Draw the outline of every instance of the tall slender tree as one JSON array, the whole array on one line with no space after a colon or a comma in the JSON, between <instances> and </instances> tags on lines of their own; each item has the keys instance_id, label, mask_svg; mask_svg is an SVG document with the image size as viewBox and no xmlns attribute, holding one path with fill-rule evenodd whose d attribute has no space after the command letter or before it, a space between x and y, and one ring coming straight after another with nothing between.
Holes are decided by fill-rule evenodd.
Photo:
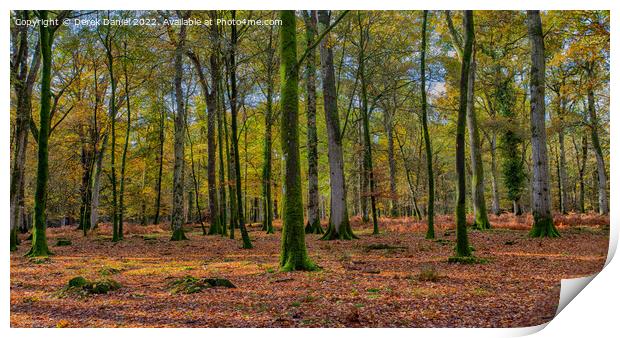
<instances>
[{"instance_id":1,"label":"tall slender tree","mask_svg":"<svg viewBox=\"0 0 620 338\"><path fill-rule=\"evenodd\" d=\"M467 108L466 119L469 138L471 173L472 197L474 213L474 222L473 227L479 229L489 229L491 226L488 218L485 199L484 171L480 147L480 138L474 101L475 87L476 63L475 58L476 54L474 41L472 49L472 58L468 77L467 98ZM446 11L445 14L447 23L452 41L458 56L462 63L463 50L462 40L454 26L451 18L450 11Z\"/></svg>"},{"instance_id":2,"label":"tall slender tree","mask_svg":"<svg viewBox=\"0 0 620 338\"><path fill-rule=\"evenodd\" d=\"M281 271L304 270L313 270L317 267L309 258L306 251L304 224L299 145L298 117L299 113L298 100L298 85L299 79L297 62L296 19L294 11L281 11L280 16L282 23L280 30L280 52L281 64L280 68L281 86L281 107L282 111L280 128L282 154L284 161L284 177L283 181L284 199L283 221L280 262Z\"/></svg>"},{"instance_id":3,"label":"tall slender tree","mask_svg":"<svg viewBox=\"0 0 620 338\"><path fill-rule=\"evenodd\" d=\"M54 40L54 34L59 26L50 24L46 25L41 24L39 27L39 43L42 63L41 74L40 103L37 158L37 177L36 181L34 207L35 211L34 220L34 228L32 234L32 244L31 248L26 255L32 257L40 257L48 256L50 253L47 243L46 232L47 225L46 214L46 208L48 184L49 175L48 150L51 122L50 116L51 84L52 58L52 48ZM37 12L37 16L40 20L44 21L49 19L49 14L47 10L42 10ZM68 15L68 12L60 12L56 18L62 21L62 17Z\"/></svg>"},{"instance_id":4,"label":"tall slender tree","mask_svg":"<svg viewBox=\"0 0 620 338\"><path fill-rule=\"evenodd\" d=\"M185 136L185 103L182 86L183 80L183 56L185 52L186 34L186 25L180 25L179 31L176 40L174 59L175 76L174 77L176 112L174 123L174 157L173 190L172 227L173 233L171 239L172 241L187 240L183 227L184 219L184 169L185 151L184 147L186 134ZM187 14L180 11L176 12L180 18L185 18Z\"/></svg>"},{"instance_id":5,"label":"tall slender tree","mask_svg":"<svg viewBox=\"0 0 620 338\"><path fill-rule=\"evenodd\" d=\"M32 104L32 92L37 76L41 61L38 42L33 51L30 66L28 64L29 54L29 31L26 25L12 27L15 47L11 57L11 82L15 91L16 103L16 121L13 139L15 143L13 151L13 160L11 166L10 205L10 251L16 250L20 240L17 235L17 229L22 227L24 220L24 187L26 163ZM19 11L20 18L26 20L30 17L29 10Z\"/></svg>"},{"instance_id":6,"label":"tall slender tree","mask_svg":"<svg viewBox=\"0 0 620 338\"><path fill-rule=\"evenodd\" d=\"M229 74L231 97L230 96L231 116L231 131L232 153L234 164L234 180L236 196L236 206L238 225L241 233L244 249L251 249L252 245L245 224L245 219L243 209L241 183L241 174L239 158L238 138L237 117L238 101L236 70L236 52L238 40L237 25L231 25L231 44L229 50L228 70ZM236 11L231 11L233 22L235 19Z\"/></svg>"},{"instance_id":7,"label":"tall slender tree","mask_svg":"<svg viewBox=\"0 0 620 338\"><path fill-rule=\"evenodd\" d=\"M427 226L426 239L435 239L434 222L434 201L435 197L433 165L433 160L432 147L428 127L426 81L426 65L427 25L428 11L423 11L422 30L421 56L420 59L420 83L422 103L421 104L421 115L422 129L424 137L425 150L426 154L428 188L427 219Z\"/></svg>"},{"instance_id":8,"label":"tall slender tree","mask_svg":"<svg viewBox=\"0 0 620 338\"><path fill-rule=\"evenodd\" d=\"M306 84L306 104L307 126L308 186L308 221L304 232L308 233L323 234L324 231L320 224L319 205L318 170L318 154L317 145L318 141L316 121L316 48L311 49L306 60L305 76ZM310 48L315 42L317 35L317 22L316 11L303 11L305 27L305 33L307 48Z\"/></svg>"},{"instance_id":9,"label":"tall slender tree","mask_svg":"<svg viewBox=\"0 0 620 338\"><path fill-rule=\"evenodd\" d=\"M466 257L471 256L471 251L468 241L466 215L466 195L465 150L465 130L469 91L469 77L472 75L470 69L472 58L472 54L474 35L473 11L468 10L463 13L464 36L465 35L462 59L460 79L460 92L459 109L457 121L456 140L456 164L457 182L456 225L456 231L457 241L455 251L455 257Z\"/></svg>"},{"instance_id":10,"label":"tall slender tree","mask_svg":"<svg viewBox=\"0 0 620 338\"><path fill-rule=\"evenodd\" d=\"M361 112L364 147L364 174L368 179L368 185L370 194L371 208L371 212L373 223L373 234L379 234L377 215L376 200L375 194L376 190L373 168L372 151L372 147L370 139L370 130L368 104L368 100L365 65L366 62L365 49L369 39L369 29L368 25L363 25L361 13L362 12L358 11L358 21L360 37L359 40L359 51L358 58L359 70L358 68L361 90Z\"/></svg>"},{"instance_id":11,"label":"tall slender tree","mask_svg":"<svg viewBox=\"0 0 620 338\"><path fill-rule=\"evenodd\" d=\"M531 49L530 95L531 140L532 148L532 212L534 220L529 236L536 237L559 237L560 235L554 225L551 210L549 175L549 164L547 152L547 143L545 123L545 63L543 30L539 11L533 10L527 10L527 19L528 32Z\"/></svg>"},{"instance_id":12,"label":"tall slender tree","mask_svg":"<svg viewBox=\"0 0 620 338\"><path fill-rule=\"evenodd\" d=\"M328 139L328 156L330 168L330 208L329 225L328 229L322 238L327 240L340 239L351 239L358 238L353 233L349 220L346 202L346 186L344 174L344 166L342 144L342 138L338 110L336 92L334 64L333 59L333 43L329 34L330 20L330 12L321 9L318 13L319 30L324 38L320 39L320 52L325 118L327 127Z\"/></svg>"}]
</instances>

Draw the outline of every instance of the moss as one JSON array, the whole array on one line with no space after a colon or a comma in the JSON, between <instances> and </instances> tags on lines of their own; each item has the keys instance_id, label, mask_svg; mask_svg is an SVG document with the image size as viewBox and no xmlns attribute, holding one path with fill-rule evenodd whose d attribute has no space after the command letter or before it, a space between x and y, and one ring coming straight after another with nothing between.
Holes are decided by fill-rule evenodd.
<instances>
[{"instance_id":1,"label":"moss","mask_svg":"<svg viewBox=\"0 0 620 338\"><path fill-rule=\"evenodd\" d=\"M68 286L71 287L82 287L86 285L87 284L87 280L83 277L81 276L77 276L79 277L75 277L70 280L69 279Z\"/></svg>"},{"instance_id":2,"label":"moss","mask_svg":"<svg viewBox=\"0 0 620 338\"><path fill-rule=\"evenodd\" d=\"M553 219L550 217L545 217L534 215L534 223L529 233L530 237L539 238L548 237L553 238L562 237L553 223Z\"/></svg>"},{"instance_id":3,"label":"moss","mask_svg":"<svg viewBox=\"0 0 620 338\"><path fill-rule=\"evenodd\" d=\"M337 231L335 225L330 221L327 231L321 238L321 240L347 240L358 239L359 237L354 234L350 225L348 218L344 218L341 224L340 223L339 231Z\"/></svg>"},{"instance_id":4,"label":"moss","mask_svg":"<svg viewBox=\"0 0 620 338\"><path fill-rule=\"evenodd\" d=\"M188 239L185 234L183 229L181 228L177 229L175 229L172 235L171 240L172 241L188 240Z\"/></svg>"},{"instance_id":5,"label":"moss","mask_svg":"<svg viewBox=\"0 0 620 338\"><path fill-rule=\"evenodd\" d=\"M179 294L177 293L185 294L189 294L196 293L200 292L205 289L215 287L236 288L234 284L227 279L217 278L198 278L190 276L186 276L172 281L167 284L172 294Z\"/></svg>"},{"instance_id":6,"label":"moss","mask_svg":"<svg viewBox=\"0 0 620 338\"><path fill-rule=\"evenodd\" d=\"M114 280L110 279L105 279L94 281L90 281L81 276L77 276L69 280L66 286L54 294L57 298L76 297L80 298L95 294L108 294L106 293L122 288L121 284Z\"/></svg>"},{"instance_id":7,"label":"moss","mask_svg":"<svg viewBox=\"0 0 620 338\"><path fill-rule=\"evenodd\" d=\"M56 246L68 246L72 245L72 244L71 240L64 238L59 238L57 241Z\"/></svg>"},{"instance_id":8,"label":"moss","mask_svg":"<svg viewBox=\"0 0 620 338\"><path fill-rule=\"evenodd\" d=\"M121 272L121 270L116 268L110 267L103 267L103 268L99 270L99 274L103 276L107 276L117 274Z\"/></svg>"},{"instance_id":9,"label":"moss","mask_svg":"<svg viewBox=\"0 0 620 338\"><path fill-rule=\"evenodd\" d=\"M325 232L320 223L320 219L316 219L311 225L308 221L305 228L305 233L308 234L324 234Z\"/></svg>"}]
</instances>

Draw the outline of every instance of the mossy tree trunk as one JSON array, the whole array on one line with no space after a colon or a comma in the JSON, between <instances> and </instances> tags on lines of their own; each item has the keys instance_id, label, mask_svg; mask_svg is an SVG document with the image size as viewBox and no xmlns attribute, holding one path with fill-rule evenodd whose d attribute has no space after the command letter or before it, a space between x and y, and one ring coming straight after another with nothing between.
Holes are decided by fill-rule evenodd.
<instances>
[{"instance_id":1,"label":"mossy tree trunk","mask_svg":"<svg viewBox=\"0 0 620 338\"><path fill-rule=\"evenodd\" d=\"M421 56L420 61L420 85L422 102L421 103L421 118L424 140L426 156L428 188L427 215L427 226L426 239L435 239L434 222L434 199L435 192L434 187L433 160L432 147L428 127L427 106L426 83L426 47L427 43L426 39L427 31L427 23L428 11L423 11L422 30Z\"/></svg>"},{"instance_id":2,"label":"mossy tree trunk","mask_svg":"<svg viewBox=\"0 0 620 338\"><path fill-rule=\"evenodd\" d=\"M468 241L466 215L466 194L465 149L465 133L468 98L469 78L471 74L470 69L472 57L472 49L474 37L473 11L464 11L463 19L464 35L465 35L461 66L460 83L460 95L456 134L456 162L457 184L456 223L456 232L457 240L455 252L455 256L460 257L472 256Z\"/></svg>"},{"instance_id":3,"label":"mossy tree trunk","mask_svg":"<svg viewBox=\"0 0 620 338\"><path fill-rule=\"evenodd\" d=\"M473 44L471 62L469 70L467 89L467 107L466 120L469 137L471 170L472 172L471 184L474 215L474 222L473 227L479 229L490 229L490 224L488 218L484 194L485 190L484 185L484 172L480 148L480 138L476 116L474 99L476 66L475 55L475 44ZM462 63L463 51L462 39L454 27L451 17L450 11L445 11L446 19L452 41L458 56Z\"/></svg>"},{"instance_id":4,"label":"mossy tree trunk","mask_svg":"<svg viewBox=\"0 0 620 338\"><path fill-rule=\"evenodd\" d=\"M328 229L322 238L327 240L344 239L352 239L357 238L353 233L349 222L346 201L346 186L344 174L344 166L341 133L336 94L335 75L333 57L333 43L328 31L320 42L320 52L325 118L327 127L328 139L328 157L330 168L330 208L329 225ZM330 12L321 9L318 13L319 32L325 32L330 24Z\"/></svg>"},{"instance_id":5,"label":"mossy tree trunk","mask_svg":"<svg viewBox=\"0 0 620 338\"><path fill-rule=\"evenodd\" d=\"M28 66L29 51L28 42L28 30L26 26L16 26L11 28L17 30L15 43L19 45L12 56L11 71L11 77L16 99L16 116L14 138L13 160L11 164L10 203L10 251L16 250L20 240L17 235L17 230L23 226L24 220L24 187L26 156L28 145L29 125L31 117L32 92L41 61L39 43L34 49L30 66ZM21 19L29 19L29 11L19 11Z\"/></svg>"},{"instance_id":6,"label":"mossy tree trunk","mask_svg":"<svg viewBox=\"0 0 620 338\"><path fill-rule=\"evenodd\" d=\"M40 105L38 142L37 157L37 170L34 205L35 212L34 221L34 226L32 234L32 247L26 255L32 257L44 257L51 254L47 244L46 233L46 204L49 173L48 154L48 145L51 121L50 117L51 81L52 59L52 48L54 36L54 27L43 25L39 25L39 29L40 49L42 62L40 98ZM48 11L43 10L38 13L39 20L48 20Z\"/></svg>"},{"instance_id":7,"label":"mossy tree trunk","mask_svg":"<svg viewBox=\"0 0 620 338\"><path fill-rule=\"evenodd\" d=\"M542 24L539 11L527 10L527 22L531 51L530 92L530 104L532 159L532 212L534 220L530 236L535 237L556 237L561 236L553 224L553 218L551 212L551 204L549 178L549 164L548 160L545 121L545 63Z\"/></svg>"},{"instance_id":8,"label":"mossy tree trunk","mask_svg":"<svg viewBox=\"0 0 620 338\"><path fill-rule=\"evenodd\" d=\"M281 64L280 68L281 86L281 122L280 129L282 153L284 160L284 177L283 181L284 197L283 223L280 262L280 267L282 271L305 270L312 270L316 268L308 257L306 248L305 239L300 162L298 122L298 77L296 31L296 19L294 11L281 11L280 16L282 23L280 30L280 54Z\"/></svg>"}]
</instances>

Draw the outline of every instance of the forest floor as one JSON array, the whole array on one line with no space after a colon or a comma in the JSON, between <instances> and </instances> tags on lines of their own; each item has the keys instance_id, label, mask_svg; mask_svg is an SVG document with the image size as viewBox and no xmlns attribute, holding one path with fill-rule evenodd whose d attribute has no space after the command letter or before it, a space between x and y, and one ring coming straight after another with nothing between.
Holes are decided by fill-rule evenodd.
<instances>
[{"instance_id":1,"label":"forest floor","mask_svg":"<svg viewBox=\"0 0 620 338\"><path fill-rule=\"evenodd\" d=\"M425 223L409 219L380 219L381 234L373 236L371 225L363 225L357 217L352 220L354 230L361 239L349 241L320 241L318 235L306 235L309 257L323 268L316 272L278 273L280 233L265 235L258 225L249 227L254 249L242 250L238 231L235 240L214 236L202 236L199 227L188 228L190 241L170 242L168 225L150 226L127 225L124 241L112 244L109 225L103 225L84 239L80 231L69 227L48 229L48 242L54 254L49 259L33 260L23 257L31 242L24 240L18 251L11 253L10 323L12 327L521 327L541 324L552 319L558 304L561 279L590 275L602 269L607 254L609 231L601 227L609 224L609 217L571 215L555 217L562 237L557 239L533 239L526 237L532 218L507 215L490 218L494 229L487 231L469 231L470 243L475 249L475 255L488 261L483 264L449 264L446 259L452 255L455 236L452 216L438 216L436 222L437 240L424 240ZM82 276L89 280L111 278L123 285L120 289L104 294L60 298L58 292L75 276ZM209 288L193 294L171 293L169 284L173 279L187 276L228 278L237 288ZM59 238L71 239L70 246L54 246Z\"/></svg>"}]
</instances>

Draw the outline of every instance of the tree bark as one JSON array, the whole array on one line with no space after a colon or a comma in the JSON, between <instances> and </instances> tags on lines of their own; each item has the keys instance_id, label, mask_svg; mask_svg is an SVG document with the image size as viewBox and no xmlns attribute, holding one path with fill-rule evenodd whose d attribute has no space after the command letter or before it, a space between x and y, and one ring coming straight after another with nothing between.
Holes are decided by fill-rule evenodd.
<instances>
[{"instance_id":1,"label":"tree bark","mask_svg":"<svg viewBox=\"0 0 620 338\"><path fill-rule=\"evenodd\" d=\"M596 157L598 177L598 192L599 212L601 215L605 215L609 214L609 207L607 195L607 177L603 153L599 140L598 127L599 122L598 119L595 106L594 91L591 84L589 85L587 94L588 108L592 144ZM588 77L592 80L594 76L593 64L588 65L587 73Z\"/></svg>"},{"instance_id":2,"label":"tree bark","mask_svg":"<svg viewBox=\"0 0 620 338\"><path fill-rule=\"evenodd\" d=\"M456 134L456 160L457 186L456 223L456 239L455 257L466 257L471 256L467 233L466 210L465 144L465 130L469 97L470 87L474 83L469 81L472 74L470 70L472 55L472 49L474 37L474 32L473 11L464 11L463 20L465 39L464 43L460 82L460 100Z\"/></svg>"},{"instance_id":3,"label":"tree bark","mask_svg":"<svg viewBox=\"0 0 620 338\"><path fill-rule=\"evenodd\" d=\"M156 191L157 193L156 198L154 224L159 224L160 218L161 201L162 181L164 154L165 130L165 122L166 116L165 112L164 107L160 107L159 134L159 142L158 165L158 173L156 187Z\"/></svg>"},{"instance_id":4,"label":"tree bark","mask_svg":"<svg viewBox=\"0 0 620 338\"><path fill-rule=\"evenodd\" d=\"M427 226L426 239L435 239L434 224L434 198L435 193L434 188L433 165L432 147L428 129L427 104L426 85L426 45L427 23L428 11L423 11L422 32L421 56L420 63L420 83L422 101L421 108L421 119L425 146L426 154L428 189L427 218Z\"/></svg>"},{"instance_id":5,"label":"tree bark","mask_svg":"<svg viewBox=\"0 0 620 338\"><path fill-rule=\"evenodd\" d=\"M280 258L280 267L281 271L306 270L313 270L317 268L307 255L305 240L301 177L298 123L298 77L295 11L281 11L280 16L282 23L280 31L281 87L281 109L282 109L280 130L282 153L284 160L284 176L283 185L285 202L284 203L281 253Z\"/></svg>"},{"instance_id":6,"label":"tree bark","mask_svg":"<svg viewBox=\"0 0 620 338\"><path fill-rule=\"evenodd\" d=\"M318 152L317 147L318 141L316 121L316 49L312 48L309 52L306 62L305 74L306 80L306 106L307 124L308 188L308 221L304 232L308 233L323 234L324 231L320 224L319 207L318 172ZM307 49L311 47L315 41L317 34L317 15L316 11L304 11L304 19Z\"/></svg>"},{"instance_id":7,"label":"tree bark","mask_svg":"<svg viewBox=\"0 0 620 338\"><path fill-rule=\"evenodd\" d=\"M232 150L234 162L235 186L237 215L238 225L241 233L244 249L251 249L252 245L245 226L245 221L242 202L241 177L238 143L237 112L236 63L235 61L238 36L237 38L237 29L235 25L231 25L231 44L229 53L229 69L231 92L231 97L230 101L231 109L231 130ZM232 14L232 19L235 20L235 12L233 9Z\"/></svg>"},{"instance_id":8,"label":"tree bark","mask_svg":"<svg viewBox=\"0 0 620 338\"><path fill-rule=\"evenodd\" d=\"M335 80L335 74L333 60L333 48L330 34L328 32L320 43L321 74L322 78L325 118L327 127L328 139L328 157L330 168L330 210L329 225L328 229L322 238L327 240L340 239L352 239L357 238L353 233L349 222L346 201L346 184L344 174L344 166L341 133L337 102ZM322 32L328 28L330 24L330 12L321 9L318 13L319 32Z\"/></svg>"},{"instance_id":9,"label":"tree bark","mask_svg":"<svg viewBox=\"0 0 620 338\"><path fill-rule=\"evenodd\" d=\"M39 25L41 29L39 33L42 64L40 98L39 131L38 135L37 168L37 174L34 205L35 212L34 221L34 227L32 235L32 247L26 255L32 257L44 257L50 254L47 243L46 232L46 211L47 193L49 173L48 154L48 145L50 125L51 76L52 64L52 48L54 36L54 31L52 27L43 25ZM48 20L48 11L43 10L38 13L41 20Z\"/></svg>"},{"instance_id":10,"label":"tree bark","mask_svg":"<svg viewBox=\"0 0 620 338\"><path fill-rule=\"evenodd\" d=\"M531 48L530 92L532 161L532 210L534 222L529 236L536 237L558 237L559 233L552 222L549 179L549 167L545 123L545 72L544 43L541 18L539 11L527 10L527 17L528 32Z\"/></svg>"},{"instance_id":11,"label":"tree bark","mask_svg":"<svg viewBox=\"0 0 620 338\"><path fill-rule=\"evenodd\" d=\"M358 20L360 32L359 49L358 61L361 90L361 110L363 131L364 147L364 174L368 179L370 194L371 208L371 212L373 223L373 234L379 234L377 214L375 190L376 190L373 170L372 149L370 137L368 102L365 71L365 45L367 40L369 39L368 32L362 25L361 15L358 10Z\"/></svg>"},{"instance_id":12,"label":"tree bark","mask_svg":"<svg viewBox=\"0 0 620 338\"><path fill-rule=\"evenodd\" d=\"M274 121L273 110L273 77L275 72L274 55L275 53L272 38L272 29L269 34L269 41L267 55L267 65L266 69L267 77L267 85L265 119L265 130L263 154L262 183L263 204L264 208L263 230L270 234L274 233L273 222L273 209L271 185L272 167L272 126Z\"/></svg>"},{"instance_id":13,"label":"tree bark","mask_svg":"<svg viewBox=\"0 0 620 338\"><path fill-rule=\"evenodd\" d=\"M10 251L16 250L19 240L16 229L23 228L24 200L23 188L25 177L25 166L32 105L32 90L40 65L39 42L34 49L31 66L28 67L29 52L28 47L28 30L26 26L16 26L19 41L15 41L16 49L11 67L11 77L16 99L16 114L13 155L13 162L11 166L10 209ZM21 11L22 19L29 19L28 11Z\"/></svg>"},{"instance_id":14,"label":"tree bark","mask_svg":"<svg viewBox=\"0 0 620 338\"><path fill-rule=\"evenodd\" d=\"M182 85L183 79L183 55L185 51L186 25L181 25L179 29L176 45L174 62L175 70L174 82L175 86L175 98L177 111L175 116L174 125L174 162L173 185L172 232L171 241L187 240L183 229L184 199L184 157L185 125L185 109Z\"/></svg>"}]
</instances>

